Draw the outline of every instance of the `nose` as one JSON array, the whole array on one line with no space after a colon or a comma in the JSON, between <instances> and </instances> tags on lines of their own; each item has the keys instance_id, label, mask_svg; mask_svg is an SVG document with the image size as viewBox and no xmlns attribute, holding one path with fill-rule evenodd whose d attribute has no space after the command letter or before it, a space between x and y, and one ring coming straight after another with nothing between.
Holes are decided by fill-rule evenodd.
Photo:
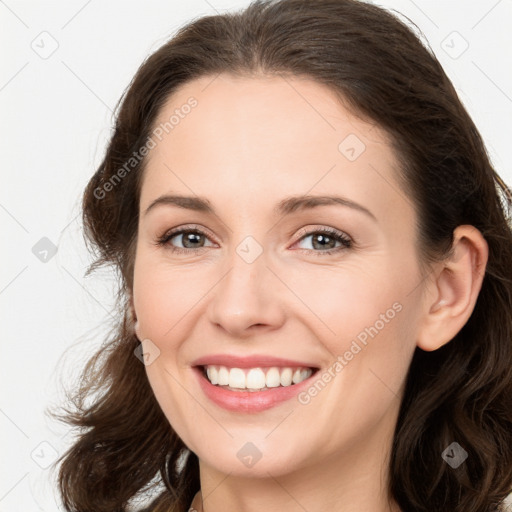
<instances>
[{"instance_id":1,"label":"nose","mask_svg":"<svg viewBox=\"0 0 512 512\"><path fill-rule=\"evenodd\" d=\"M241 339L253 335L256 331L260 332L277 329L281 326L284 320L283 285L273 272L267 267L267 263L264 253L251 263L246 262L237 252L233 251L228 267L223 276L211 292L211 298L208 309L208 318L218 329L222 329L233 337Z\"/></svg>"}]
</instances>

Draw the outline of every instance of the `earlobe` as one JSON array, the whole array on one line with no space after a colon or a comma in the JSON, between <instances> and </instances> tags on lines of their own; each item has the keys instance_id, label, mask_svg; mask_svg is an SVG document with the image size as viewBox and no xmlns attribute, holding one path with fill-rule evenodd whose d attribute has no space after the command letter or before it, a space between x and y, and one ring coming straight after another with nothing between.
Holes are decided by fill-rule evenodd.
<instances>
[{"instance_id":1,"label":"earlobe","mask_svg":"<svg viewBox=\"0 0 512 512\"><path fill-rule=\"evenodd\" d=\"M457 227L454 232L453 251L451 255L437 266L434 272L434 281L430 280L431 290L425 296L425 309L417 335L417 346L426 351L434 351L452 340L467 322L473 312L482 284L488 257L488 245L479 230L473 226L463 225Z\"/></svg>"}]
</instances>

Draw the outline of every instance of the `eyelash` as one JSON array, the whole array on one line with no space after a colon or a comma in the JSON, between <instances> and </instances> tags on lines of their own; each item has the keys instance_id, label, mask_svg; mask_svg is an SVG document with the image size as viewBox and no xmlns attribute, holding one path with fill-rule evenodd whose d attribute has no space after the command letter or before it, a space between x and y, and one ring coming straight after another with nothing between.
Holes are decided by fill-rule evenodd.
<instances>
[{"instance_id":1,"label":"eyelash","mask_svg":"<svg viewBox=\"0 0 512 512\"><path fill-rule=\"evenodd\" d=\"M324 228L309 230L303 230L299 239L295 243L299 243L302 239L315 234L325 234L330 236L336 241L341 242L342 246L336 248L318 251L311 249L298 249L301 251L305 251L309 253L313 253L318 256L329 255L351 248L354 245L352 239L342 232L332 228L325 227ZM172 246L169 242L172 238L185 233L193 233L203 235L208 238L208 234L198 228L186 227L170 231L157 238L156 243L157 246L168 246L169 250L175 253L184 254L190 253L192 251L197 251L208 248L207 247L203 247L196 249L181 248Z\"/></svg>"}]
</instances>

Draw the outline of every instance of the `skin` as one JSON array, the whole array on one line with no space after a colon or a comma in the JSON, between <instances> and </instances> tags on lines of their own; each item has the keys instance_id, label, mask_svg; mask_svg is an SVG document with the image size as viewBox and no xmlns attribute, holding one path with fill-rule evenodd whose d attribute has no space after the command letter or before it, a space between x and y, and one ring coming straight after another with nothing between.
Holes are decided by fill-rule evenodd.
<instances>
[{"instance_id":1,"label":"skin","mask_svg":"<svg viewBox=\"0 0 512 512\"><path fill-rule=\"evenodd\" d=\"M163 122L192 95L199 103L149 154L141 191L132 303L137 336L161 352L146 369L153 391L172 427L200 460L201 491L191 504L195 510L248 512L266 510L309 511L400 511L386 493L387 465L406 375L415 347L433 351L451 340L469 318L479 293L489 248L482 236L473 226L459 226L455 232L454 257L436 265L426 277L419 273L415 208L394 177L398 164L385 132L349 112L326 87L308 79L272 77L244 78L222 75L198 79L182 86L163 107L156 123ZM210 401L203 393L190 367L194 359L208 354L223 353L242 355L265 354L307 361L325 371L349 349L353 340L397 303L402 307L307 405L293 399L260 413L228 412ZM335 193L368 208L376 219L348 206L326 205L276 216L272 208L290 195L326 195ZM157 197L169 193L206 197L215 209L214 215L165 204L144 212ZM185 254L172 253L171 246L184 248L184 236L176 236L164 246L154 245L157 239L172 228L194 224L208 234ZM333 227L353 239L353 246L330 255L324 254L314 229ZM264 251L250 264L235 252L240 243L250 234ZM352 133L367 147L353 162L337 146ZM250 468L241 463L236 453L250 440L262 454L260 460Z\"/></svg>"}]
</instances>

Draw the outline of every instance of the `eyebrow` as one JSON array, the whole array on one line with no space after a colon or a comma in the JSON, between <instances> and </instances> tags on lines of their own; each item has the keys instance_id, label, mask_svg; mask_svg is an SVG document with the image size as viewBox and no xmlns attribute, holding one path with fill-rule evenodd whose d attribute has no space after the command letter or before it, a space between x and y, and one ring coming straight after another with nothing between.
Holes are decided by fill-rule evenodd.
<instances>
[{"instance_id":1,"label":"eyebrow","mask_svg":"<svg viewBox=\"0 0 512 512\"><path fill-rule=\"evenodd\" d=\"M365 214L377 222L377 219L372 212L360 204L346 198L328 195L328 196L301 195L299 196L293 196L283 199L274 207L273 212L276 215L286 215L301 210L311 209L319 206L330 205L340 205L354 209ZM144 217L156 207L160 205L174 206L204 213L215 214L215 211L208 199L196 196L170 195L163 195L153 201L144 212Z\"/></svg>"}]
</instances>

